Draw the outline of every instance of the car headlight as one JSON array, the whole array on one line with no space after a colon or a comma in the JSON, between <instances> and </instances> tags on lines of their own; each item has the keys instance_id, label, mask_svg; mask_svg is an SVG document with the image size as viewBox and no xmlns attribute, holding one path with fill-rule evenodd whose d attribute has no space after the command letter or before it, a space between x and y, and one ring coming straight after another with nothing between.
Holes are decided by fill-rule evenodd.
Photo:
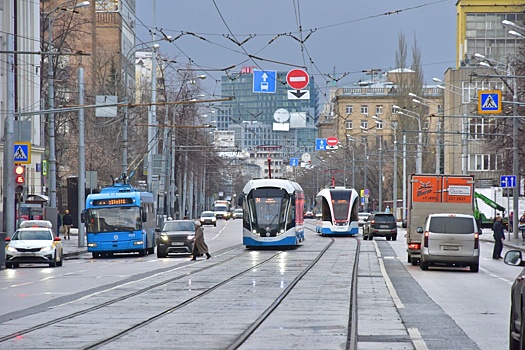
<instances>
[{"instance_id":1,"label":"car headlight","mask_svg":"<svg viewBox=\"0 0 525 350\"><path fill-rule=\"evenodd\" d=\"M17 252L16 248L9 246L7 246L6 249L7 251L12 252Z\"/></svg>"},{"instance_id":2,"label":"car headlight","mask_svg":"<svg viewBox=\"0 0 525 350\"><path fill-rule=\"evenodd\" d=\"M168 235L163 234L165 235L160 235L160 239L164 241L168 241Z\"/></svg>"},{"instance_id":3,"label":"car headlight","mask_svg":"<svg viewBox=\"0 0 525 350\"><path fill-rule=\"evenodd\" d=\"M53 245L49 245L49 246L42 247L40 250L41 252L45 252L54 250L54 246Z\"/></svg>"},{"instance_id":4,"label":"car headlight","mask_svg":"<svg viewBox=\"0 0 525 350\"><path fill-rule=\"evenodd\" d=\"M193 240L194 239L194 235L188 235L187 238L187 240Z\"/></svg>"}]
</instances>

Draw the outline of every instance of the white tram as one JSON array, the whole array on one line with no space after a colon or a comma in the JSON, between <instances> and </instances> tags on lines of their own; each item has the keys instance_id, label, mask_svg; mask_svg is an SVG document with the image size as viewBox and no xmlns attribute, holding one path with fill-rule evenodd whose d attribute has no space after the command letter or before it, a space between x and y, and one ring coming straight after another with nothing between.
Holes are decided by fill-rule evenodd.
<instances>
[{"instance_id":1,"label":"white tram","mask_svg":"<svg viewBox=\"0 0 525 350\"><path fill-rule=\"evenodd\" d=\"M358 226L359 195L355 189L339 186L322 189L317 195L316 200L316 232L322 235L357 235L359 231Z\"/></svg>"},{"instance_id":2,"label":"white tram","mask_svg":"<svg viewBox=\"0 0 525 350\"><path fill-rule=\"evenodd\" d=\"M304 221L303 217L304 199L304 193L299 183L284 179L252 179L244 187L241 201L244 213L243 218L243 244L248 248L279 246L297 246L304 241Z\"/></svg>"}]
</instances>

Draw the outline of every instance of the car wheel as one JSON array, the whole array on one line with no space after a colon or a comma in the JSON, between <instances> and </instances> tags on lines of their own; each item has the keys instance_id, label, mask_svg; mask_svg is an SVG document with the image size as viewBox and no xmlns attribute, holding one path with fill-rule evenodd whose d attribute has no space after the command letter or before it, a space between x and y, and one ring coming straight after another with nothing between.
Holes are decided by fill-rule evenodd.
<instances>
[{"instance_id":1,"label":"car wheel","mask_svg":"<svg viewBox=\"0 0 525 350\"><path fill-rule=\"evenodd\" d=\"M411 261L410 261L412 265L413 266L417 266L419 262L418 261L417 259L413 258L411 258Z\"/></svg>"},{"instance_id":2,"label":"car wheel","mask_svg":"<svg viewBox=\"0 0 525 350\"><path fill-rule=\"evenodd\" d=\"M372 233L371 235L369 232L368 237L368 239L371 240L373 240L374 237Z\"/></svg>"},{"instance_id":3,"label":"car wheel","mask_svg":"<svg viewBox=\"0 0 525 350\"><path fill-rule=\"evenodd\" d=\"M397 234L396 234L392 236L392 240L395 241L397 240Z\"/></svg>"},{"instance_id":4,"label":"car wheel","mask_svg":"<svg viewBox=\"0 0 525 350\"><path fill-rule=\"evenodd\" d=\"M157 249L157 258L166 258L167 256L167 254L163 252L160 251L160 249Z\"/></svg>"},{"instance_id":5,"label":"car wheel","mask_svg":"<svg viewBox=\"0 0 525 350\"><path fill-rule=\"evenodd\" d=\"M479 272L479 263L475 264L470 265L470 271L473 272Z\"/></svg>"},{"instance_id":6,"label":"car wheel","mask_svg":"<svg viewBox=\"0 0 525 350\"><path fill-rule=\"evenodd\" d=\"M386 238L387 241L389 241L393 238L392 237L391 235L387 235Z\"/></svg>"},{"instance_id":7,"label":"car wheel","mask_svg":"<svg viewBox=\"0 0 525 350\"><path fill-rule=\"evenodd\" d=\"M424 262L421 259L420 262L419 262L421 270L425 270L424 271L428 270L429 267L428 263Z\"/></svg>"},{"instance_id":8,"label":"car wheel","mask_svg":"<svg viewBox=\"0 0 525 350\"><path fill-rule=\"evenodd\" d=\"M100 257L100 253L93 252L92 254L92 258L95 259L99 258Z\"/></svg>"},{"instance_id":9,"label":"car wheel","mask_svg":"<svg viewBox=\"0 0 525 350\"><path fill-rule=\"evenodd\" d=\"M214 227L216 227L216 223L215 222Z\"/></svg>"},{"instance_id":10,"label":"car wheel","mask_svg":"<svg viewBox=\"0 0 525 350\"><path fill-rule=\"evenodd\" d=\"M6 268L13 268L13 264L8 262L6 262Z\"/></svg>"}]
</instances>

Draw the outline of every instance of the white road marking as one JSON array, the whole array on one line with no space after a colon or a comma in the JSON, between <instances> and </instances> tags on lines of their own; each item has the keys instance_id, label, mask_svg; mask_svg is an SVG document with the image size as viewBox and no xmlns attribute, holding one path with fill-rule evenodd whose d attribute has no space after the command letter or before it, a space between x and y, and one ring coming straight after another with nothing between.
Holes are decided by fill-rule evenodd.
<instances>
[{"instance_id":1,"label":"white road marking","mask_svg":"<svg viewBox=\"0 0 525 350\"><path fill-rule=\"evenodd\" d=\"M414 346L416 350L428 350L428 349L417 328L408 328L407 330L412 340Z\"/></svg>"},{"instance_id":2,"label":"white road marking","mask_svg":"<svg viewBox=\"0 0 525 350\"><path fill-rule=\"evenodd\" d=\"M390 294L397 309L405 308L404 307L404 306L397 294L397 293L385 269L383 259L381 258L381 254L378 248L376 241L373 241L377 256L378 256L380 269L388 289Z\"/></svg>"}]
</instances>

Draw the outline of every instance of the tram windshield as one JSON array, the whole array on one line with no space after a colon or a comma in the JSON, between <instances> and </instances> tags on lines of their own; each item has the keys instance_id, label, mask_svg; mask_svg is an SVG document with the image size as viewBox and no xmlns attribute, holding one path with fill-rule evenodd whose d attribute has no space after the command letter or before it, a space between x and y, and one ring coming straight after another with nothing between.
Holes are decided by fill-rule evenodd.
<instances>
[{"instance_id":1,"label":"tram windshield","mask_svg":"<svg viewBox=\"0 0 525 350\"><path fill-rule=\"evenodd\" d=\"M290 199L289 195L283 190L275 188L260 188L252 191L248 197L248 201L253 217L252 219L254 224L260 227L269 228L273 230L278 229L281 223L285 223L286 208Z\"/></svg>"},{"instance_id":2,"label":"tram windshield","mask_svg":"<svg viewBox=\"0 0 525 350\"><path fill-rule=\"evenodd\" d=\"M332 202L334 215L334 220L347 220L350 208L350 202L352 191L331 191Z\"/></svg>"},{"instance_id":3,"label":"tram windshield","mask_svg":"<svg viewBox=\"0 0 525 350\"><path fill-rule=\"evenodd\" d=\"M140 219L140 208L136 207L114 207L110 208L100 208L87 210L86 217L86 233L94 233L112 231L133 231L142 229L142 223Z\"/></svg>"}]
</instances>

